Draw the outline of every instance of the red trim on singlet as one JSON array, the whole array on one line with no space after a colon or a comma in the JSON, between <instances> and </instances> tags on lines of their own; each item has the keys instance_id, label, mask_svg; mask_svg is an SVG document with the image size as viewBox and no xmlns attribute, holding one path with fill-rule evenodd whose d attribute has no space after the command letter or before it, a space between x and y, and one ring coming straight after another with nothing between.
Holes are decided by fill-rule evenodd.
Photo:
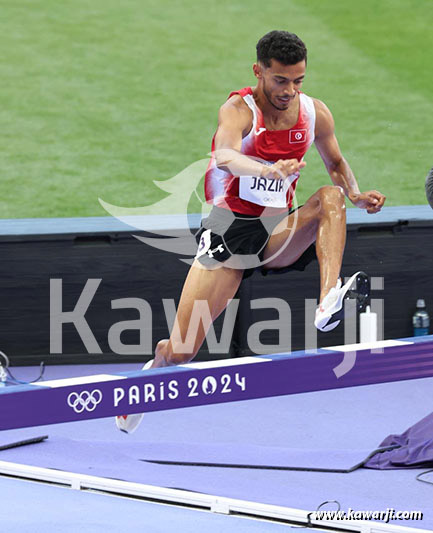
<instances>
[{"instance_id":1,"label":"red trim on singlet","mask_svg":"<svg viewBox=\"0 0 433 533\"><path fill-rule=\"evenodd\" d=\"M266 130L261 110L255 105L257 120L254 132L250 131L247 136L243 139L241 152L246 155L260 158L266 161L275 162L280 159L296 159L301 161L310 144L309 129L309 118L300 100L298 121L292 128L284 130ZM235 176L216 167L214 157L212 156L205 175L205 192L206 202L244 214L260 216L266 208L266 214L272 215L285 211L284 209L266 207L239 198L239 177ZM248 95L254 95L250 86L237 91L230 92L229 98L237 94L243 98ZM292 207L293 195L297 183L297 179L287 193L287 206ZM301 141L293 142L296 134L301 135ZM212 154L215 149L215 134L212 140Z\"/></svg>"}]
</instances>

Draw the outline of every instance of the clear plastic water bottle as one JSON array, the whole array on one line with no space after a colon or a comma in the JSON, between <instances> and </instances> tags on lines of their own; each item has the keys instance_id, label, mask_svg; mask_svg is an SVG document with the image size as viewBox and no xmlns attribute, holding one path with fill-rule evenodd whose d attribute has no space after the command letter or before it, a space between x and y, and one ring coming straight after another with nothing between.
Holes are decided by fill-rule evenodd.
<instances>
[{"instance_id":1,"label":"clear plastic water bottle","mask_svg":"<svg viewBox=\"0 0 433 533\"><path fill-rule=\"evenodd\" d=\"M412 318L414 336L421 336L429 334L430 318L426 310L426 307L424 299L417 299L416 310Z\"/></svg>"}]
</instances>

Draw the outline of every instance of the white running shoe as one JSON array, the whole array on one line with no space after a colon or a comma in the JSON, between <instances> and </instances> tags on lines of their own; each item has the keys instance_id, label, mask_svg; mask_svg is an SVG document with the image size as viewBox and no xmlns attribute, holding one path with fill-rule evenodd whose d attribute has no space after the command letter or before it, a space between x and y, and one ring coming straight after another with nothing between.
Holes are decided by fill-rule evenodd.
<instances>
[{"instance_id":1,"label":"white running shoe","mask_svg":"<svg viewBox=\"0 0 433 533\"><path fill-rule=\"evenodd\" d=\"M370 291L370 285L368 276L363 272L359 271L352 275L350 279L342 286L341 278L338 280L336 286L331 288L317 309L314 323L316 328L322 331L327 332L332 330L339 325L340 321L344 318L344 300L349 299L356 299L356 309L360 311L364 310L367 303Z\"/></svg>"},{"instance_id":2,"label":"white running shoe","mask_svg":"<svg viewBox=\"0 0 433 533\"><path fill-rule=\"evenodd\" d=\"M144 414L131 414L127 415L117 416L115 420L117 428L121 431L130 434L134 432L140 424ZM143 366L142 371L150 368L154 360L152 359Z\"/></svg>"}]
</instances>

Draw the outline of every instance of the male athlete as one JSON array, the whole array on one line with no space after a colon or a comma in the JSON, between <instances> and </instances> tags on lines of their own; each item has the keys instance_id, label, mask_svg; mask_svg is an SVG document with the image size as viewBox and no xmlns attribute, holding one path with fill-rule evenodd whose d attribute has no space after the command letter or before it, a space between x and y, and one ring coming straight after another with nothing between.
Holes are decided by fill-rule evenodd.
<instances>
[{"instance_id":1,"label":"male athlete","mask_svg":"<svg viewBox=\"0 0 433 533\"><path fill-rule=\"evenodd\" d=\"M432 168L426 178L425 187L426 194L428 202L432 208L433 210L433 168Z\"/></svg>"},{"instance_id":2,"label":"male athlete","mask_svg":"<svg viewBox=\"0 0 433 533\"><path fill-rule=\"evenodd\" d=\"M334 119L324 103L300 92L306 69L307 53L305 45L296 35L283 31L271 31L257 43L257 62L252 66L258 84L232 93L219 110L218 127L212 143L212 156L205 179L206 200L214 205L209 217L203 221L198 237L199 245L197 255L185 281L173 330L169 339L162 340L156 345L155 358L144 367L151 368L182 364L191 361L199 349L213 320L219 316L236 293L243 277L250 276L259 256L262 271L302 269L314 258L314 242L320 269L320 302L314 324L319 330L328 331L337 326L342 315L343 301L346 297L365 298L369 287L364 275L358 271L343 287L339 278L346 235L345 194L354 205L371 213L378 213L386 198L376 190L361 193L351 169L341 153L334 132ZM303 156L314 141L334 185L323 186L297 210L292 209L295 187L305 164ZM210 311L208 323L201 322L196 335L188 340L188 329L197 301L206 302ZM117 428L129 433L136 429L143 414L116 417Z\"/></svg>"}]
</instances>

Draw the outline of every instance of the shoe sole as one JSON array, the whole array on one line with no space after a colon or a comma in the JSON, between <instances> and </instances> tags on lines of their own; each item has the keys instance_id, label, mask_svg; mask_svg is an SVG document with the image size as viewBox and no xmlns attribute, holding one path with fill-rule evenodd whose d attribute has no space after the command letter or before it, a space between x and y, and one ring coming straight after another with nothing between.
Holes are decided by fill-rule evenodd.
<instances>
[{"instance_id":1,"label":"shoe sole","mask_svg":"<svg viewBox=\"0 0 433 533\"><path fill-rule=\"evenodd\" d=\"M342 291L335 305L338 309L331 316L326 325L321 328L324 332L330 331L336 327L345 316L345 311L344 300L356 300L356 305L352 312L349 316L352 314L355 309L359 312L364 311L367 305L370 293L370 282L366 272L360 271L351 276L347 283L342 287ZM351 288L354 282L356 282L355 289Z\"/></svg>"},{"instance_id":2,"label":"shoe sole","mask_svg":"<svg viewBox=\"0 0 433 533\"><path fill-rule=\"evenodd\" d=\"M127 416L134 417L138 416L141 417L135 426L131 429L127 429L121 426L124 420L126 422L125 418L122 416L118 416L115 418L115 422L117 427L120 431L124 433L129 434L133 433L138 427L139 426L144 415L142 414L134 414L130 415L125 415ZM154 360L152 359L151 359L143 366L142 370L146 370L149 369L152 365Z\"/></svg>"}]
</instances>

